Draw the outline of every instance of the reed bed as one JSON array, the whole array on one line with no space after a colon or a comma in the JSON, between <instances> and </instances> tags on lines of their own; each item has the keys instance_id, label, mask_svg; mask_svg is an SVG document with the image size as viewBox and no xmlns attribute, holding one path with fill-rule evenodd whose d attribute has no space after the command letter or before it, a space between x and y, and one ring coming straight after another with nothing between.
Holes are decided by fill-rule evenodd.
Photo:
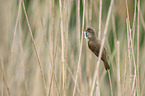
<instances>
[{"instance_id":1,"label":"reed bed","mask_svg":"<svg viewBox=\"0 0 145 96\"><path fill-rule=\"evenodd\" d=\"M0 45L0 96L145 96L145 66L144 64L145 58L145 6L144 8L145 1L135 0L13 0L9 1L5 0L1 0L0 7ZM88 49L87 41L84 38L82 29L86 29L89 25L94 28L96 32L96 36L101 40L101 50L98 58ZM110 65L110 70L106 72L102 61L100 60L103 47L104 45L108 52L108 61Z\"/></svg>"}]
</instances>

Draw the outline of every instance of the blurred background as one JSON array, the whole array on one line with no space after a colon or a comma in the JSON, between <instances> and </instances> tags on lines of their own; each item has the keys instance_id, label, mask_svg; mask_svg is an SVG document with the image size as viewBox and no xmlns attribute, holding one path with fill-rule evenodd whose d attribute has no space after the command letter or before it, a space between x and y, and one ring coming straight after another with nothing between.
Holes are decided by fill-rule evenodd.
<instances>
[{"instance_id":1,"label":"blurred background","mask_svg":"<svg viewBox=\"0 0 145 96\"><path fill-rule=\"evenodd\" d=\"M98 37L99 27L100 0L32 0L0 0L0 70L0 96L70 96L89 96L92 90L93 79L97 64L98 59L88 48L87 43L84 37L82 41L83 15L83 8L85 13L84 16L84 28L90 26L94 28L96 32L96 36ZM108 52L108 61L110 65L110 74L111 78L113 95L116 96L140 96L145 96L145 69L145 63L144 65L145 57L145 5L145 0L140 0L140 10L138 15L138 0L114 0L112 7L108 25L107 29L107 33L104 45ZM101 96L111 96L109 77L108 73L105 69L102 60L99 67L99 85L95 85L93 96L95 96L97 93L96 87L99 86ZM100 40L103 38L105 26L111 1L112 0L102 0L101 36ZM23 7L25 6L26 11L32 32L31 36L27 21ZM80 63L76 85L75 93L74 95L75 81L76 75L79 62L80 57ZM80 53L81 45L81 40L82 42L82 50ZM20 3L24 1L24 5ZM61 1L61 10L60 7L60 1ZM137 33L137 32L139 32L139 38ZM139 24L138 21L138 17L139 15ZM128 15L126 14L128 9ZM61 38L63 33L63 39Z\"/></svg>"}]
</instances>

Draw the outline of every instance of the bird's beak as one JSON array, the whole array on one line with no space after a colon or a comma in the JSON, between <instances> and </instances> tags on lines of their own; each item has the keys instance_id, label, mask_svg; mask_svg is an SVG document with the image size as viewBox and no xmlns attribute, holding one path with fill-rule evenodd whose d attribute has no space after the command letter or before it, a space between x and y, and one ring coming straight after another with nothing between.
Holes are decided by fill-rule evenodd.
<instances>
[{"instance_id":1,"label":"bird's beak","mask_svg":"<svg viewBox=\"0 0 145 96\"><path fill-rule=\"evenodd\" d=\"M87 30L85 29L81 29L85 32L87 32Z\"/></svg>"}]
</instances>

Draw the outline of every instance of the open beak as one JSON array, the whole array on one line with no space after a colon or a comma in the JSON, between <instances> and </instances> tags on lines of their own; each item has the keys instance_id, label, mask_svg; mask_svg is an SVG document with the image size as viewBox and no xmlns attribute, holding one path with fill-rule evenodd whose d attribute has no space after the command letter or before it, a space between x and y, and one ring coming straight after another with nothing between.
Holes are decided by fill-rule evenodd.
<instances>
[{"instance_id":1,"label":"open beak","mask_svg":"<svg viewBox=\"0 0 145 96\"><path fill-rule=\"evenodd\" d=\"M87 31L86 29L82 29L84 33L84 37L87 39L88 36Z\"/></svg>"},{"instance_id":2,"label":"open beak","mask_svg":"<svg viewBox=\"0 0 145 96\"><path fill-rule=\"evenodd\" d=\"M81 29L85 32L87 32L87 30L85 29Z\"/></svg>"}]
</instances>

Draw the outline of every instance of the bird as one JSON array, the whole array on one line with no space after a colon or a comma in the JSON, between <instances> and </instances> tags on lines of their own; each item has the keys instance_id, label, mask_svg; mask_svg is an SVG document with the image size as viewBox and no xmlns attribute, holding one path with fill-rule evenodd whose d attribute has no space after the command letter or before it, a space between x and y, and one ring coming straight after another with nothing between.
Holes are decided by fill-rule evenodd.
<instances>
[{"instance_id":1,"label":"bird","mask_svg":"<svg viewBox=\"0 0 145 96\"><path fill-rule=\"evenodd\" d=\"M86 28L88 29L83 29L85 39L87 40L89 49L98 57L100 50L101 46L101 42L95 35L95 30L91 27ZM110 69L109 63L108 63L106 54L107 52L105 48L106 47L103 47L101 59L104 63L105 69L108 70Z\"/></svg>"}]
</instances>

